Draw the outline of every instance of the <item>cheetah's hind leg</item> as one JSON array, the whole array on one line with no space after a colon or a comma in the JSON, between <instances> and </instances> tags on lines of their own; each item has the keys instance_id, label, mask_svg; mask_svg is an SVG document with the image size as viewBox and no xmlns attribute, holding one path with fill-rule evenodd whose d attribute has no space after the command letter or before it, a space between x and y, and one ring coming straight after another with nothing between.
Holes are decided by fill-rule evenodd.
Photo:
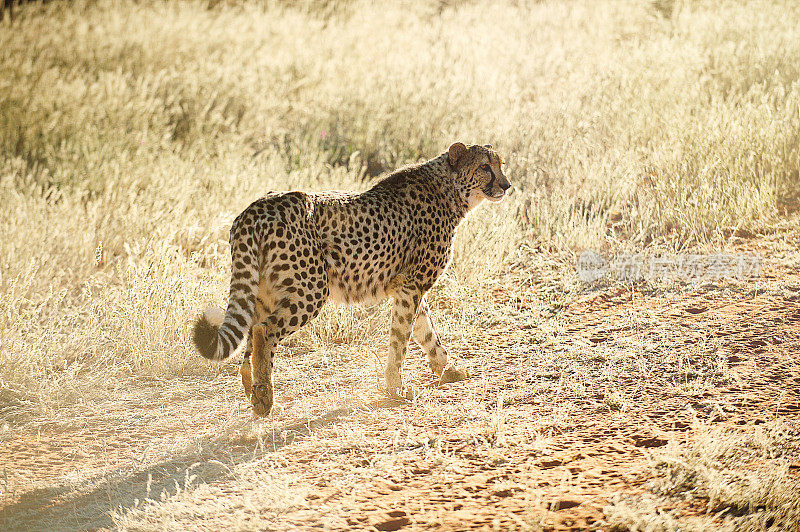
<instances>
[{"instance_id":1,"label":"cheetah's hind leg","mask_svg":"<svg viewBox=\"0 0 800 532\"><path fill-rule=\"evenodd\" d=\"M259 324L252 327L252 342L253 346L252 363L255 367L250 370L256 370L256 375L262 377L256 382L251 384L251 392L250 397L253 407L253 411L256 416L263 417L270 413L273 403L273 389L271 376L272 362L272 351L275 344L273 340L268 347L266 340L266 328L263 324Z\"/></svg>"},{"instance_id":2,"label":"cheetah's hind leg","mask_svg":"<svg viewBox=\"0 0 800 532\"><path fill-rule=\"evenodd\" d=\"M248 399L251 397L253 384L252 381L252 374L250 360L250 353L247 353L241 365L239 370L246 395Z\"/></svg>"}]
</instances>

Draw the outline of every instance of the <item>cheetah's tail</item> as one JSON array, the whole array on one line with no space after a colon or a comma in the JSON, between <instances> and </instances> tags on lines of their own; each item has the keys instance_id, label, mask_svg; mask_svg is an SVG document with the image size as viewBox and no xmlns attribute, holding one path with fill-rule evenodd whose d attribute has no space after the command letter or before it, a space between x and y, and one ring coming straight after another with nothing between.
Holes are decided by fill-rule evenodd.
<instances>
[{"instance_id":1,"label":"cheetah's tail","mask_svg":"<svg viewBox=\"0 0 800 532\"><path fill-rule=\"evenodd\" d=\"M217 359L219 340L219 330L224 321L224 315L220 309L213 307L207 307L195 323L193 333L193 340L198 350L202 356L208 359Z\"/></svg>"},{"instance_id":2,"label":"cheetah's tail","mask_svg":"<svg viewBox=\"0 0 800 532\"><path fill-rule=\"evenodd\" d=\"M207 359L220 361L229 358L239 345L250 328L254 314L259 279L257 255L255 247L237 239L232 239L232 276L227 310L224 316L220 309L211 307L206 309L196 322L193 331L193 340L200 354Z\"/></svg>"}]
</instances>

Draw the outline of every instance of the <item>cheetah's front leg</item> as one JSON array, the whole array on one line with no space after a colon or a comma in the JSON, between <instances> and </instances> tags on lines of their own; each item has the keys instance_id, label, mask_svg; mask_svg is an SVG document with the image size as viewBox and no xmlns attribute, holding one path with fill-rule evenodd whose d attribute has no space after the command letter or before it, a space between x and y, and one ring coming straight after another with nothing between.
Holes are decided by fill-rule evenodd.
<instances>
[{"instance_id":1,"label":"cheetah's front leg","mask_svg":"<svg viewBox=\"0 0 800 532\"><path fill-rule=\"evenodd\" d=\"M389 339L389 350L385 373L388 394L393 397L401 397L411 399L413 395L411 391L404 388L401 371L407 348L408 341L410 337L415 314L422 296L418 293L399 292L394 294L394 302L392 310L392 318Z\"/></svg>"},{"instance_id":2,"label":"cheetah's front leg","mask_svg":"<svg viewBox=\"0 0 800 532\"><path fill-rule=\"evenodd\" d=\"M464 370L457 367L449 361L447 351L442 345L428 314L428 306L424 296L420 303L416 319L413 326L413 338L427 355L430 368L440 379L440 383L458 382L467 378Z\"/></svg>"}]
</instances>

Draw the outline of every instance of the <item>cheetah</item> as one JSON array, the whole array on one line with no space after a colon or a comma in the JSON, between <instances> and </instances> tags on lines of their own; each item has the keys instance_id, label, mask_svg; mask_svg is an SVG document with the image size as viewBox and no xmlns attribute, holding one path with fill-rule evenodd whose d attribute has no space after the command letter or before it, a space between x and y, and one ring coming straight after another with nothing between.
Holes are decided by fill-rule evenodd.
<instances>
[{"instance_id":1,"label":"cheetah","mask_svg":"<svg viewBox=\"0 0 800 532\"><path fill-rule=\"evenodd\" d=\"M314 318L328 299L346 303L374 303L392 296L389 353L385 369L386 391L393 397L409 397L401 373L409 338L413 338L427 355L429 367L442 383L464 380L466 373L452 363L431 323L425 296L451 261L453 239L458 225L482 200L500 202L512 186L502 171L503 160L490 146L453 143L446 152L430 160L396 170L363 193L335 192L272 192L252 203L234 220L230 232L232 275L226 314L211 307L200 316L194 325L193 340L202 357L213 360L225 360L235 351L247 333L248 341L240 372L245 391L257 416L267 416L273 405L272 368L276 344Z\"/></svg>"}]
</instances>

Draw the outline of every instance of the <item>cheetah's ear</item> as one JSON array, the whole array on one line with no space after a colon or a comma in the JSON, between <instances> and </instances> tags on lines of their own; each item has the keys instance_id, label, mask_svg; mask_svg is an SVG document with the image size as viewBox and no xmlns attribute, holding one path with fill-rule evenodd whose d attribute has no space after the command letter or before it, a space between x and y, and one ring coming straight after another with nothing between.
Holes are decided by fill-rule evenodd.
<instances>
[{"instance_id":1,"label":"cheetah's ear","mask_svg":"<svg viewBox=\"0 0 800 532\"><path fill-rule=\"evenodd\" d=\"M451 145L448 150L448 160L451 166L451 167L455 168L459 161L463 156L467 154L467 148L463 143L457 142Z\"/></svg>"},{"instance_id":2,"label":"cheetah's ear","mask_svg":"<svg viewBox=\"0 0 800 532\"><path fill-rule=\"evenodd\" d=\"M488 149L493 149L493 146L490 144L485 144L484 147Z\"/></svg>"}]
</instances>

